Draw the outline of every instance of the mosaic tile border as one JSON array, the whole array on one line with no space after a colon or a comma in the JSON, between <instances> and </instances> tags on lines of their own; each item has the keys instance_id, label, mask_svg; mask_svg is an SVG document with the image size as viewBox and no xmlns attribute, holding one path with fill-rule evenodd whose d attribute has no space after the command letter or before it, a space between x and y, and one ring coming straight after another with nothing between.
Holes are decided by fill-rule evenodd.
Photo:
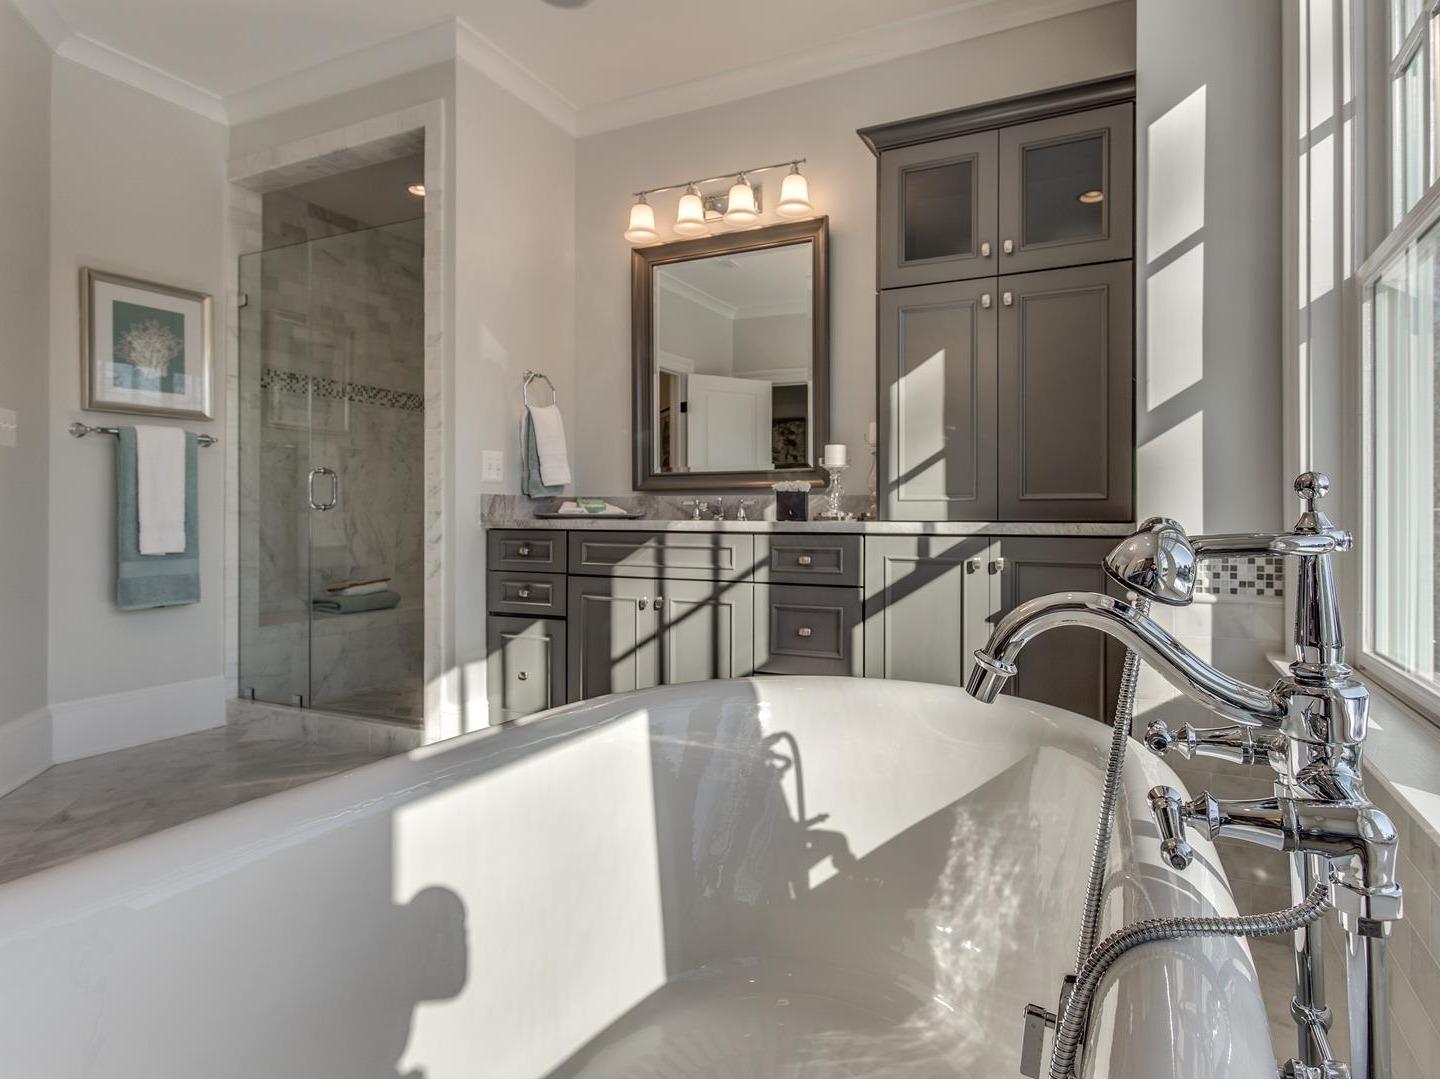
<instances>
[{"instance_id":1,"label":"mosaic tile border","mask_svg":"<svg viewBox=\"0 0 1440 1080\"><path fill-rule=\"evenodd\" d=\"M283 392L301 394L311 393L318 398L340 400L410 411L424 411L424 394L397 390L364 384L345 382L329 378L265 367L261 370L260 388L276 388Z\"/></svg>"},{"instance_id":2,"label":"mosaic tile border","mask_svg":"<svg viewBox=\"0 0 1440 1080\"><path fill-rule=\"evenodd\" d=\"M1202 563L1197 574L1196 593L1218 596L1240 596L1248 598L1278 598L1283 596L1284 586L1283 560L1277 556L1261 556L1228 559Z\"/></svg>"}]
</instances>

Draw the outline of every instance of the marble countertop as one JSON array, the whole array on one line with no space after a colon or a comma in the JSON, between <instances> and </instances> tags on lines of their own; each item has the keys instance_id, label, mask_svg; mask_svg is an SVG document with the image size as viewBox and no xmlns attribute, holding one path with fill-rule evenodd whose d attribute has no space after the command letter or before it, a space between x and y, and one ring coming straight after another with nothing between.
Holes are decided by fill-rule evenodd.
<instances>
[{"instance_id":1,"label":"marble countertop","mask_svg":"<svg viewBox=\"0 0 1440 1080\"><path fill-rule=\"evenodd\" d=\"M850 521L816 520L794 522L767 520L726 521L675 519L631 519L607 517L540 518L487 514L482 520L483 527L534 530L584 530L760 533L845 533L875 535L924 535L1069 536L1120 537L1133 532L1135 527L1132 523L1014 522Z\"/></svg>"}]
</instances>

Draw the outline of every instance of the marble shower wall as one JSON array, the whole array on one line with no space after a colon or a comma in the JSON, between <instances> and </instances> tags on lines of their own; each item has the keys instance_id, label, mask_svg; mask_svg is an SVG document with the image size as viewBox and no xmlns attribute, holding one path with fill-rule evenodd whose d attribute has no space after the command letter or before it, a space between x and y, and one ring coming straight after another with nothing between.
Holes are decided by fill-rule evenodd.
<instances>
[{"instance_id":1,"label":"marble shower wall","mask_svg":"<svg viewBox=\"0 0 1440 1080\"><path fill-rule=\"evenodd\" d=\"M421 686L423 665L424 351L422 222L418 220L259 253L251 274L248 342L242 342L242 435L252 449L242 456L241 544L249 546L255 587L243 590L240 684L264 699L286 701L298 693L317 704L372 687ZM402 602L398 610L317 618L310 629L310 597L328 582L356 577L389 577ZM307 474L317 465L338 473L339 497L335 510L319 514L308 507ZM329 497L329 479L316 478L316 497Z\"/></svg>"}]
</instances>

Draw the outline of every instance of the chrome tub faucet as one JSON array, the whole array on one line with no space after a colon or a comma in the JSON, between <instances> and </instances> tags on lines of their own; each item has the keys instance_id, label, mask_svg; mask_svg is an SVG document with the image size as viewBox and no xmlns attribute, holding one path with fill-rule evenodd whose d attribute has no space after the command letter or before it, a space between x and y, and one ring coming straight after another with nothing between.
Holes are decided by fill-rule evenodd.
<instances>
[{"instance_id":1,"label":"chrome tub faucet","mask_svg":"<svg viewBox=\"0 0 1440 1080\"><path fill-rule=\"evenodd\" d=\"M1294 481L1304 509L1290 532L1188 536L1174 520L1150 518L1106 556L1105 571L1131 596L1127 601L1097 593L1060 593L1028 601L1001 619L977 660L966 690L979 700L991 702L1013 675L1026 643L1057 626L1088 626L1110 635L1134 650L1183 695L1230 723L1209 730L1152 721L1142 739L1153 752L1214 756L1249 765L1266 765L1273 771L1275 797L1258 800L1217 800L1207 791L1188 801L1174 788L1158 786L1149 795L1166 863L1182 871L1194 856L1186 835L1193 827L1211 839L1251 842L1291 856L1292 893L1297 901L1327 879L1346 939L1352 1063L1356 1075L1381 1077L1391 1073L1385 944L1394 922L1402 917L1402 891L1395 877L1397 838L1392 821L1366 798L1362 780L1363 747L1368 725L1368 692L1348 665L1331 555L1352 550L1351 534L1337 528L1317 505L1330 489L1325 475L1307 471ZM1192 602L1199 563L1221 557L1279 556L1296 559L1294 656L1287 673L1268 688L1252 686L1220 672L1183 645L1137 606L1136 597L1178 607ZM1332 1075L1345 1067L1332 1060L1327 1036L1330 1016L1324 997L1320 923L1296 931L1296 995L1291 1009L1298 1026L1298 1056L1283 1067L1286 1075Z\"/></svg>"}]
</instances>

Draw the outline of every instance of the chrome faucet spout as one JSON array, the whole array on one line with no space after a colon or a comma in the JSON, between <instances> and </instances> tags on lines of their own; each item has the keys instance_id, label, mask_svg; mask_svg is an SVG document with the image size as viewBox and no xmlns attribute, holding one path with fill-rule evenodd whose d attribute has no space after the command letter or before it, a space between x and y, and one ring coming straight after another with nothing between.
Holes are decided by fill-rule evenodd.
<instances>
[{"instance_id":1,"label":"chrome faucet spout","mask_svg":"<svg viewBox=\"0 0 1440 1080\"><path fill-rule=\"evenodd\" d=\"M1017 606L999 622L985 648L975 653L977 664L967 683L966 691L981 701L991 702L1009 678L1017 673L1017 658L1026 645L1042 632L1068 626L1082 626L1096 629L1122 642L1150 663L1178 691L1217 714L1249 726L1277 726L1287 713L1287 702L1273 690L1258 688L1234 679L1206 663L1132 603L1096 592L1052 593Z\"/></svg>"}]
</instances>

